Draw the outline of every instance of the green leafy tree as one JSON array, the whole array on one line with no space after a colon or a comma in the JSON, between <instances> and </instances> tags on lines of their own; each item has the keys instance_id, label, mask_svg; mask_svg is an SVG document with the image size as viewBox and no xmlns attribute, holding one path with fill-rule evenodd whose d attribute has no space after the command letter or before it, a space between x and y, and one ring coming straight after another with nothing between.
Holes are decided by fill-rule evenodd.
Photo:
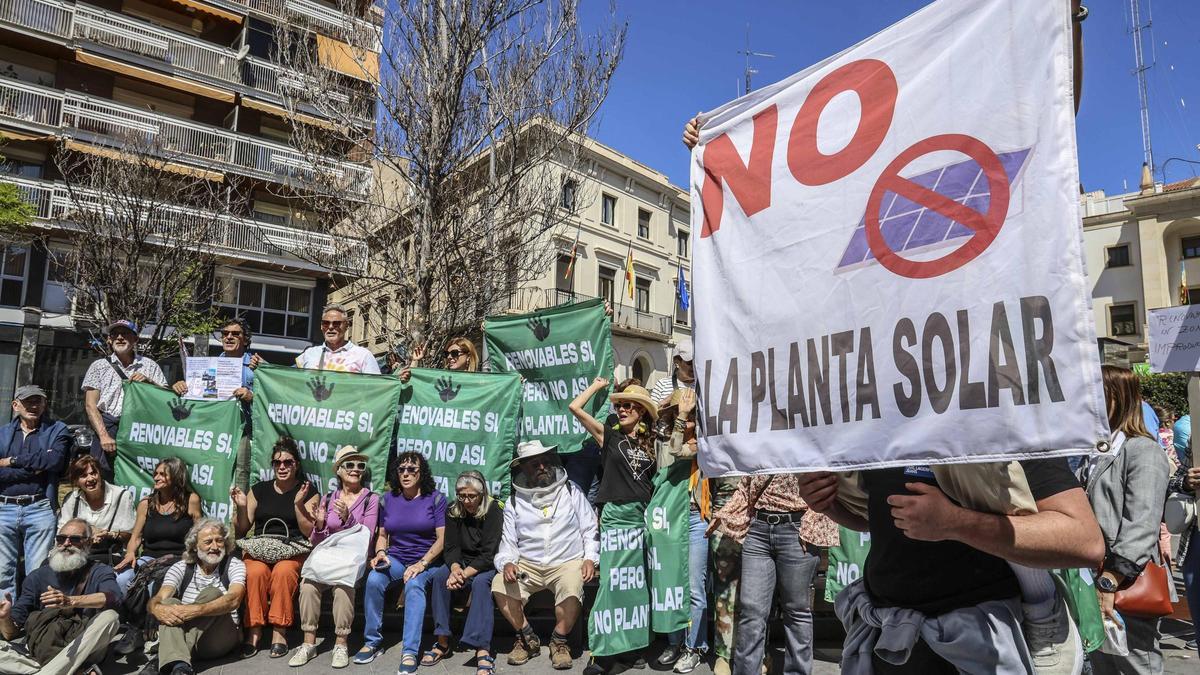
<instances>
[{"instance_id":1,"label":"green leafy tree","mask_svg":"<svg viewBox=\"0 0 1200 675\"><path fill-rule=\"evenodd\" d=\"M1173 413L1177 417L1188 413L1188 404L1187 385L1190 374L1184 373L1151 373L1141 375L1139 379L1144 399L1162 410Z\"/></svg>"},{"instance_id":2,"label":"green leafy tree","mask_svg":"<svg viewBox=\"0 0 1200 675\"><path fill-rule=\"evenodd\" d=\"M9 183L0 182L0 234L7 238L16 238L28 235L29 227L36 215L35 207L24 199L17 185Z\"/></svg>"}]
</instances>

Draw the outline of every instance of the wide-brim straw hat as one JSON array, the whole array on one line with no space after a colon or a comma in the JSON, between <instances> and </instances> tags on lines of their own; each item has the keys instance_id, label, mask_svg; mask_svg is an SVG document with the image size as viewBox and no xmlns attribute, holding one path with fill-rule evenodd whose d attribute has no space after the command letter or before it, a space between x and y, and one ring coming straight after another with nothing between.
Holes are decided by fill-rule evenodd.
<instances>
[{"instance_id":1,"label":"wide-brim straw hat","mask_svg":"<svg viewBox=\"0 0 1200 675\"><path fill-rule=\"evenodd\" d=\"M622 392L612 394L609 399L614 403L618 403L626 401L636 403L642 406L651 419L656 421L658 417L658 406L644 387L637 385L631 385Z\"/></svg>"},{"instance_id":2,"label":"wide-brim straw hat","mask_svg":"<svg viewBox=\"0 0 1200 675\"><path fill-rule=\"evenodd\" d=\"M362 453L355 446L347 445L337 450L334 459L334 467L335 471L340 467L342 463L351 459L357 459L365 462L369 461L368 457Z\"/></svg>"}]
</instances>

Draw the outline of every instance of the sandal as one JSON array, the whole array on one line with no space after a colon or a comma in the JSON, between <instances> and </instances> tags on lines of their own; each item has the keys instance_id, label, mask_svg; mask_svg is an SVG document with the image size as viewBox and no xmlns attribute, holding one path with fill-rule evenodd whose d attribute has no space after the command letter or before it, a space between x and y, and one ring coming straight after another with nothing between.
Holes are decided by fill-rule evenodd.
<instances>
[{"instance_id":1,"label":"sandal","mask_svg":"<svg viewBox=\"0 0 1200 675\"><path fill-rule=\"evenodd\" d=\"M476 656L476 675L493 675L495 668L495 658L490 655L485 656Z\"/></svg>"},{"instance_id":2,"label":"sandal","mask_svg":"<svg viewBox=\"0 0 1200 675\"><path fill-rule=\"evenodd\" d=\"M423 667L429 667L437 664L452 653L451 649L448 645L444 645L439 642L436 642L430 650L426 651L421 660L420 665Z\"/></svg>"},{"instance_id":3,"label":"sandal","mask_svg":"<svg viewBox=\"0 0 1200 675\"><path fill-rule=\"evenodd\" d=\"M280 658L287 655L289 651L288 645L284 643L272 643L270 649L270 658Z\"/></svg>"},{"instance_id":4,"label":"sandal","mask_svg":"<svg viewBox=\"0 0 1200 675\"><path fill-rule=\"evenodd\" d=\"M397 673L401 675L405 675L417 672L418 666L417 658L416 654L409 653L405 653L402 657L398 668Z\"/></svg>"},{"instance_id":5,"label":"sandal","mask_svg":"<svg viewBox=\"0 0 1200 675\"><path fill-rule=\"evenodd\" d=\"M241 658L253 658L256 654L258 650L257 646L253 644L249 643L243 643L241 649Z\"/></svg>"}]
</instances>

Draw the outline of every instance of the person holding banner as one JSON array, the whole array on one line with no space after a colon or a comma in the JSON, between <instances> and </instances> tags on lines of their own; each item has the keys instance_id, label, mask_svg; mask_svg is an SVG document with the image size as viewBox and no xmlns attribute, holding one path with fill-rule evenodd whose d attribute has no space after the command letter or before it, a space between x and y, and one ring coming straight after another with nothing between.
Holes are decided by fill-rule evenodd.
<instances>
[{"instance_id":1,"label":"person holding banner","mask_svg":"<svg viewBox=\"0 0 1200 675\"><path fill-rule=\"evenodd\" d=\"M298 493L297 512L299 527L311 530L310 539L316 546L332 535L362 524L370 533L377 529L380 497L365 487L365 481L369 479L368 458L352 446L344 446L337 451L334 460L335 481L336 488L313 506L310 502L303 502L303 491ZM304 666L316 656L316 636L321 614L322 597L326 591L332 592L335 642L332 652L332 667L343 668L349 665L347 640L354 618L354 588L350 586L334 586L303 579L300 586L299 606L303 641L287 664L292 667Z\"/></svg>"},{"instance_id":2,"label":"person holding banner","mask_svg":"<svg viewBox=\"0 0 1200 675\"><path fill-rule=\"evenodd\" d=\"M376 358L367 349L347 340L350 324L348 313L341 305L331 304L324 308L321 318L321 329L325 339L324 343L307 348L296 359L295 364L296 368L379 375L381 371Z\"/></svg>"},{"instance_id":3,"label":"person holding banner","mask_svg":"<svg viewBox=\"0 0 1200 675\"><path fill-rule=\"evenodd\" d=\"M1102 370L1112 438L1110 452L1091 456L1079 470L1106 544L1106 554L1095 583L1103 615L1124 626L1129 655L1119 656L1100 649L1089 656L1096 675L1162 673L1163 665L1159 636L1159 618L1144 617L1121 611L1116 599L1117 591L1131 587L1150 566L1163 566L1158 550L1159 532L1170 473L1169 461L1151 432L1144 425L1138 376L1130 370L1106 365Z\"/></svg>"},{"instance_id":4,"label":"person holding banner","mask_svg":"<svg viewBox=\"0 0 1200 675\"><path fill-rule=\"evenodd\" d=\"M137 382L150 382L166 388L166 380L158 364L151 359L137 354L138 326L130 320L117 320L106 328L107 342L111 354L90 364L82 382L85 411L94 433L91 454L98 460L105 480L112 480L114 460L117 449L116 438L124 400L123 384L127 380Z\"/></svg>"},{"instance_id":5,"label":"person holding banner","mask_svg":"<svg viewBox=\"0 0 1200 675\"><path fill-rule=\"evenodd\" d=\"M69 470L69 481L77 487L64 499L59 515L59 528L71 519L80 519L88 523L94 531L89 550L89 555L93 561L115 566L123 557L136 520L135 502L136 498L132 489L114 485L101 479L99 463L90 455L83 455L72 463Z\"/></svg>"},{"instance_id":6,"label":"person holding banner","mask_svg":"<svg viewBox=\"0 0 1200 675\"><path fill-rule=\"evenodd\" d=\"M491 651L495 605L491 592L493 580L497 573L493 563L501 540L504 515L502 510L489 494L485 477L479 471L470 470L462 472L455 482L456 499L447 510L444 559L450 570L445 586L449 591L469 593L470 604L460 644L476 649L477 675L490 675L494 670L495 661Z\"/></svg>"},{"instance_id":7,"label":"person holding banner","mask_svg":"<svg viewBox=\"0 0 1200 675\"><path fill-rule=\"evenodd\" d=\"M397 456L395 473L390 482L391 490L384 495L381 505L376 550L364 591L365 643L353 660L358 664L371 663L380 649L384 599L388 589L397 583L404 583L404 628L399 673L416 672L426 605L431 599L436 643L421 657L420 666L433 666L450 654L449 595L446 584L449 573L442 560L445 537L446 498L435 487L433 476L425 457L420 452L404 452Z\"/></svg>"},{"instance_id":8,"label":"person holding banner","mask_svg":"<svg viewBox=\"0 0 1200 675\"><path fill-rule=\"evenodd\" d=\"M230 491L236 509L234 519L235 535L240 538L252 531L254 536L270 535L291 538L307 538L311 533L312 527L304 528L298 521L297 511L311 511L319 500L319 494L303 476L300 453L291 437L281 437L275 444L271 463L275 476L273 480L261 481L253 486L248 495L235 486ZM269 623L272 628L270 658L280 658L288 653L286 632L295 621L295 599L305 555L270 563L258 560L247 551L243 557L246 568L246 616L244 624L247 633L242 652L246 658L257 652L264 626Z\"/></svg>"},{"instance_id":9,"label":"person holding banner","mask_svg":"<svg viewBox=\"0 0 1200 675\"><path fill-rule=\"evenodd\" d=\"M445 370L467 372L479 372L479 362L478 353L473 342L465 337L456 337L449 340L444 355ZM418 366L425 354L425 345L419 345L413 350L409 365L400 370L399 377L401 381L407 383L411 375L411 369Z\"/></svg>"}]
</instances>

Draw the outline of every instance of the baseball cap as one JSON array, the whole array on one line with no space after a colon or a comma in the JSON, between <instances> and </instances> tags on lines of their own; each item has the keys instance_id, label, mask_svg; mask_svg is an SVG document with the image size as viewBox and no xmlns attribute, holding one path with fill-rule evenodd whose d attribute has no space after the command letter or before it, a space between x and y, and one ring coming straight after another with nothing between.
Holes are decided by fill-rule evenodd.
<instances>
[{"instance_id":1,"label":"baseball cap","mask_svg":"<svg viewBox=\"0 0 1200 675\"><path fill-rule=\"evenodd\" d=\"M38 385L29 384L18 387L15 392L14 397L15 400L23 400L35 396L40 396L44 398L48 398L44 390Z\"/></svg>"},{"instance_id":2,"label":"baseball cap","mask_svg":"<svg viewBox=\"0 0 1200 675\"><path fill-rule=\"evenodd\" d=\"M672 358L679 356L682 360L690 362L693 361L693 344L691 338L685 338L679 342L673 351Z\"/></svg>"},{"instance_id":3,"label":"baseball cap","mask_svg":"<svg viewBox=\"0 0 1200 675\"><path fill-rule=\"evenodd\" d=\"M122 319L114 322L106 328L106 334L111 335L113 331L119 328L123 328L130 331L136 335L139 333L137 324L130 320L126 319Z\"/></svg>"}]
</instances>

